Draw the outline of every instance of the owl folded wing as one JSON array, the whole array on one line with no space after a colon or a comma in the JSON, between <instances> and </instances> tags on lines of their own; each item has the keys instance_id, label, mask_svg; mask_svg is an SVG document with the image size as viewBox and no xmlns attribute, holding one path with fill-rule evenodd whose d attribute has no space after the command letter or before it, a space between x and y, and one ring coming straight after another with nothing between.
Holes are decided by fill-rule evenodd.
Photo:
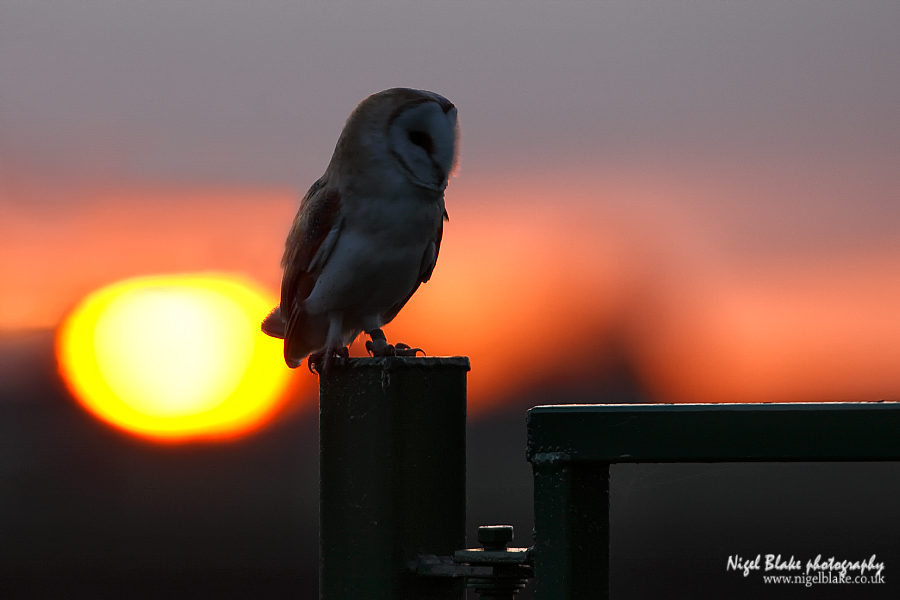
<instances>
[{"instance_id":1,"label":"owl folded wing","mask_svg":"<svg viewBox=\"0 0 900 600\"><path fill-rule=\"evenodd\" d=\"M330 187L320 178L310 189L302 201L286 241L282 264L284 271L281 290L281 304L272 311L263 322L262 329L268 335L290 341L302 314L302 304L314 288L317 278L338 240L343 224L340 208L340 197L336 189Z\"/></svg>"}]
</instances>

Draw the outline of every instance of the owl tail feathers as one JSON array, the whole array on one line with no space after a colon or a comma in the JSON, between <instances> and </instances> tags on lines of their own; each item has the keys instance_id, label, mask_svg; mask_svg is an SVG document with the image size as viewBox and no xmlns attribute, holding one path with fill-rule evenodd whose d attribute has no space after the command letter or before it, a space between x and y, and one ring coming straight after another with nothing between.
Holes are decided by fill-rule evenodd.
<instances>
[{"instance_id":1,"label":"owl tail feathers","mask_svg":"<svg viewBox=\"0 0 900 600\"><path fill-rule=\"evenodd\" d=\"M280 304L272 310L263 321L261 325L262 332L272 337L280 339L284 339L286 325L283 318Z\"/></svg>"},{"instance_id":2,"label":"owl tail feathers","mask_svg":"<svg viewBox=\"0 0 900 600\"><path fill-rule=\"evenodd\" d=\"M291 324L286 324L280 305L274 308L262 322L261 329L266 335L276 338L285 340L284 349L284 356L286 364L291 368L297 368L305 358L315 351L325 346L327 331L327 326L322 327L318 320L310 319L308 314L302 310L296 313Z\"/></svg>"},{"instance_id":3,"label":"owl tail feathers","mask_svg":"<svg viewBox=\"0 0 900 600\"><path fill-rule=\"evenodd\" d=\"M328 320L316 316L312 316L303 309L297 309L292 315L290 320L284 326L284 359L289 368L297 368L307 356L326 346L328 327Z\"/></svg>"}]
</instances>

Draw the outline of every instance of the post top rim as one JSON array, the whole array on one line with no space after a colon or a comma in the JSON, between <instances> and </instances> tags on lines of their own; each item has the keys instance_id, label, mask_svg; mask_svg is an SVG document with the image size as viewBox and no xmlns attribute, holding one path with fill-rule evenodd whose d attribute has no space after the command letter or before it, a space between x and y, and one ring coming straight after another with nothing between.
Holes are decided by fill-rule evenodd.
<instances>
[{"instance_id":1,"label":"post top rim","mask_svg":"<svg viewBox=\"0 0 900 600\"><path fill-rule=\"evenodd\" d=\"M469 358L465 356L440 356L411 357L392 356L388 357L352 357L338 362L336 366L353 369L379 368L385 370L432 368L451 367L463 368L467 371L471 369Z\"/></svg>"}]
</instances>

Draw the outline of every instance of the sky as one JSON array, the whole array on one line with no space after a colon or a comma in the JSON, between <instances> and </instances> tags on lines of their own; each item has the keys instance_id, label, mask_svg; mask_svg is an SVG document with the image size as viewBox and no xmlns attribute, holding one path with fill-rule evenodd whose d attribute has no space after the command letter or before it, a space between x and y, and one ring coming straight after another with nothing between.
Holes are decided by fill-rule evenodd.
<instances>
[{"instance_id":1,"label":"sky","mask_svg":"<svg viewBox=\"0 0 900 600\"><path fill-rule=\"evenodd\" d=\"M399 86L433 90L457 104L461 126L461 162L446 194L449 217L436 273L385 332L430 352L471 356L470 398L475 413L522 395L536 386L585 386L617 360L626 360L652 400L675 401L900 400L900 237L900 4L884 2L492 2L82 2L66 4L3 2L0 15L0 331L55 327L81 297L104 284L135 275L210 270L241 272L275 291L283 242L300 198L325 169L344 121L358 102L378 90Z\"/></svg>"}]
</instances>

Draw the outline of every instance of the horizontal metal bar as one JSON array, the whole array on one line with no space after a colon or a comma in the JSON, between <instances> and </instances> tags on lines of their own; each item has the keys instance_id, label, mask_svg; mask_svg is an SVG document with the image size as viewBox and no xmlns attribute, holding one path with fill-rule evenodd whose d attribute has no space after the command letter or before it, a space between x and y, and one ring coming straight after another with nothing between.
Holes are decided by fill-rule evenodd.
<instances>
[{"instance_id":1,"label":"horizontal metal bar","mask_svg":"<svg viewBox=\"0 0 900 600\"><path fill-rule=\"evenodd\" d=\"M858 403L695 404L587 405L538 406L528 411L528 458L534 465L588 461L610 463L667 462L823 461L900 461L900 402L865 402Z\"/></svg>"},{"instance_id":2,"label":"horizontal metal bar","mask_svg":"<svg viewBox=\"0 0 900 600\"><path fill-rule=\"evenodd\" d=\"M501 551L494 551L479 549L472 549L458 550L454 552L454 560L461 563L478 564L489 564L493 565L500 564L527 564L531 561L529 548L509 548Z\"/></svg>"}]
</instances>

